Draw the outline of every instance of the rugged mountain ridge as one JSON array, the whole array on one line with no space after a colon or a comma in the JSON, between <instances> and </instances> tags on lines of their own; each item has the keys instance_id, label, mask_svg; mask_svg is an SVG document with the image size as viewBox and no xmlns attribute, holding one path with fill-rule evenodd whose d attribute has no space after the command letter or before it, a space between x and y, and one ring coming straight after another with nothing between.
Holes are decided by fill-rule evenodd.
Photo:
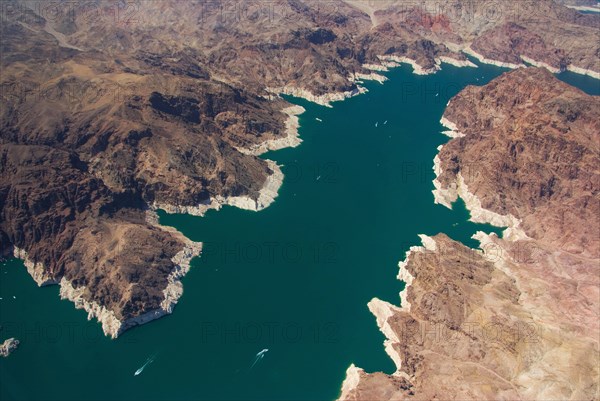
<instances>
[{"instance_id":1,"label":"rugged mountain ridge","mask_svg":"<svg viewBox=\"0 0 600 401\"><path fill-rule=\"evenodd\" d=\"M408 285L401 295L401 308L374 298L368 305L386 338L386 350L397 365L394 375L369 374L353 365L348 369L340 400L455 399L593 399L598 397L600 372L598 368L599 352L600 256L597 225L588 223L600 219L600 176L597 168L600 134L600 100L559 81L545 69L528 68L507 73L482 87L468 87L450 101L443 120L453 139L442 147L436 159L435 201L448 206L459 196L464 199L473 220L507 227L502 238L480 232L474 237L482 243L480 249L470 249L442 234L432 237L422 236L423 247L412 247L400 267L398 278Z\"/></svg>"}]
</instances>

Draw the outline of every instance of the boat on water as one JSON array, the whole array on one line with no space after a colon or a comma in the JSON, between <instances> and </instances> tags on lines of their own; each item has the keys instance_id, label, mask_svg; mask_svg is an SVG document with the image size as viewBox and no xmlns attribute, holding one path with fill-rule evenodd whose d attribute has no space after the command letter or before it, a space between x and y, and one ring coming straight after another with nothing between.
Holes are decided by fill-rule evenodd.
<instances>
[{"instance_id":1,"label":"boat on water","mask_svg":"<svg viewBox=\"0 0 600 401\"><path fill-rule=\"evenodd\" d=\"M148 358L144 364L138 369L135 371L134 376L137 376L141 374L148 365L154 361L155 357L156 356L151 356L153 357Z\"/></svg>"},{"instance_id":2,"label":"boat on water","mask_svg":"<svg viewBox=\"0 0 600 401\"><path fill-rule=\"evenodd\" d=\"M250 365L250 369L253 369L256 364L264 358L265 353L269 351L268 349L263 349L263 350L257 353L253 362L251 366Z\"/></svg>"}]
</instances>

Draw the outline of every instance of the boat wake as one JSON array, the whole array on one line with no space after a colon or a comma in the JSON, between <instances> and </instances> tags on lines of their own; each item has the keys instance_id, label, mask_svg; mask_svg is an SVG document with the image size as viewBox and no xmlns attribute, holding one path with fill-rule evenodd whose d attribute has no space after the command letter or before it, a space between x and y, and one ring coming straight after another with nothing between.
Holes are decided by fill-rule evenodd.
<instances>
[{"instance_id":1,"label":"boat wake","mask_svg":"<svg viewBox=\"0 0 600 401\"><path fill-rule=\"evenodd\" d=\"M251 369L261 360L263 359L266 352L268 352L268 349L263 349L262 351L258 352L250 368Z\"/></svg>"},{"instance_id":2,"label":"boat wake","mask_svg":"<svg viewBox=\"0 0 600 401\"><path fill-rule=\"evenodd\" d=\"M135 371L134 376L138 376L139 375L143 372L145 368L155 360L156 356L157 355L152 355L152 356L148 358L144 364L138 369Z\"/></svg>"}]
</instances>

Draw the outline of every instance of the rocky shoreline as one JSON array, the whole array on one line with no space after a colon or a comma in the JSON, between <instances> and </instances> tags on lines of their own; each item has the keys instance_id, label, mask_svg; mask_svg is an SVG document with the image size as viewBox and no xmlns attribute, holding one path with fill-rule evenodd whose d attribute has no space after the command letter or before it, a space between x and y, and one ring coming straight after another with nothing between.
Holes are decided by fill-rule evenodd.
<instances>
[{"instance_id":1,"label":"rocky shoreline","mask_svg":"<svg viewBox=\"0 0 600 401\"><path fill-rule=\"evenodd\" d=\"M600 13L600 7L586 6L578 6L570 5L566 4L565 6L579 11L589 11L591 12Z\"/></svg>"},{"instance_id":2,"label":"rocky shoreline","mask_svg":"<svg viewBox=\"0 0 600 401\"><path fill-rule=\"evenodd\" d=\"M380 60L381 65L364 65L363 67L379 71L387 71L392 68L396 68L403 64L408 64L412 66L414 75L427 75L434 74L441 70L443 63L461 68L466 67L473 68L477 68L477 65L468 60L460 60L446 56L440 56L435 58L435 67L429 68L425 68L416 61L407 57L402 57L391 55L380 55L376 57Z\"/></svg>"},{"instance_id":3,"label":"rocky shoreline","mask_svg":"<svg viewBox=\"0 0 600 401\"><path fill-rule=\"evenodd\" d=\"M359 95L366 92L366 88L358 86L356 89L342 92L335 92L319 95L315 95L308 90L289 85L277 88L265 88L269 92L278 95L282 94L304 99L310 102L318 104L327 107L332 107L331 102L341 101Z\"/></svg>"},{"instance_id":4,"label":"rocky shoreline","mask_svg":"<svg viewBox=\"0 0 600 401\"><path fill-rule=\"evenodd\" d=\"M303 114L306 110L301 106L295 105L283 109L282 112L288 116L285 122L285 128L286 136L282 138L269 139L248 149L238 148L243 153L258 156L269 151L274 151L286 148L294 148L298 146L302 143L298 131L300 126L299 121L299 115Z\"/></svg>"},{"instance_id":5,"label":"rocky shoreline","mask_svg":"<svg viewBox=\"0 0 600 401\"><path fill-rule=\"evenodd\" d=\"M440 122L444 127L448 128L448 130L444 131L441 132L452 139L457 138L463 137L466 135L459 131L456 125L452 122L447 119L443 116Z\"/></svg>"},{"instance_id":6,"label":"rocky shoreline","mask_svg":"<svg viewBox=\"0 0 600 401\"><path fill-rule=\"evenodd\" d=\"M15 351L19 345L19 341L14 338L10 338L6 340L1 344L0 345L0 357L8 357L11 353Z\"/></svg>"},{"instance_id":7,"label":"rocky shoreline","mask_svg":"<svg viewBox=\"0 0 600 401\"><path fill-rule=\"evenodd\" d=\"M470 46L466 46L462 51L467 54L472 56L481 62L481 63L493 65L504 68L515 69L528 67L524 64L517 64L489 59L474 50ZM518 56L524 62L532 65L532 66L544 68L555 74L562 73L562 70L556 67L554 67L544 62L538 61L523 55ZM584 75L597 79L600 79L600 72L594 71L569 64L566 66L566 70L577 74Z\"/></svg>"},{"instance_id":8,"label":"rocky shoreline","mask_svg":"<svg viewBox=\"0 0 600 401\"><path fill-rule=\"evenodd\" d=\"M84 286L74 287L70 281L63 277L59 283L60 289L59 293L61 298L73 302L76 309L82 309L88 312L88 320L96 318L101 325L105 335L115 339L122 333L132 327L144 324L173 312L173 310L179 299L183 294L183 287L181 280L189 271L190 267L190 263L193 258L200 255L202 248L202 243L186 240L187 245L171 259L175 266L168 278L168 283L163 292L164 297L158 309L152 310L135 317L122 320L118 319L113 312L93 301L89 301L86 296L87 288Z\"/></svg>"},{"instance_id":9,"label":"rocky shoreline","mask_svg":"<svg viewBox=\"0 0 600 401\"><path fill-rule=\"evenodd\" d=\"M489 59L474 50L470 46L466 46L462 51L467 54L472 56L481 62L485 64L495 65L499 67L512 69L523 68L527 66L523 64L517 64Z\"/></svg>"},{"instance_id":10,"label":"rocky shoreline","mask_svg":"<svg viewBox=\"0 0 600 401\"><path fill-rule=\"evenodd\" d=\"M419 64L414 60L404 56L384 55L386 56L378 56L380 60L384 63L383 65L387 67L395 67L403 63L411 65L413 69L413 73L417 75L428 75L436 73L439 69L437 67L433 68L425 68Z\"/></svg>"},{"instance_id":11,"label":"rocky shoreline","mask_svg":"<svg viewBox=\"0 0 600 401\"><path fill-rule=\"evenodd\" d=\"M57 281L48 275L46 267L40 262L35 262L31 260L28 254L25 250L13 246L13 256L18 259L22 260L27 270L30 275L34 280L39 287L49 285L58 284L58 281Z\"/></svg>"},{"instance_id":12,"label":"rocky shoreline","mask_svg":"<svg viewBox=\"0 0 600 401\"><path fill-rule=\"evenodd\" d=\"M348 369L339 400L404 399L484 399L500 397L510 399L585 399L595 397L600 372L597 366L598 331L596 287L600 282L592 267L600 258L597 244L589 242L583 252L551 236L533 236L525 230L536 232L522 216L498 212L482 205L490 199L481 199L468 188L475 182L494 177L496 188L518 204L521 194L502 189L499 175L484 175L484 162L476 163L477 173L469 171L469 185L459 170L452 166L458 153L461 159L480 154L481 150L464 148L466 140L472 140L479 127L476 118L485 119L488 113L501 113L482 102L478 109L462 104L478 97L474 93L460 94L451 101L441 123L454 132L465 129L465 135L455 136L438 150L434 163L436 174L434 195L437 203L450 207L459 196L464 200L473 220L507 228L501 240L494 234L476 233L473 238L480 242L480 249L470 249L441 234L434 237L420 236L423 247L412 247L399 265L398 279L405 282L400 308L375 299L368 304L385 338L385 350L398 367L395 374L367 373L353 365ZM498 85L506 90L489 92L490 102L498 108L516 106L508 99L500 106L496 98L508 92L513 96L538 96L541 104L556 104L556 97L573 108L596 100L567 85L540 69L523 69L498 78L487 85L494 88ZM582 106L576 119L567 120L571 129L569 140L581 145L589 135L598 136L598 108ZM590 204L579 211L583 214L563 229L582 233L587 212L598 217L599 210ZM552 205L558 209L576 195L577 182L571 182L567 198ZM524 169L535 169L537 161L548 157L535 150ZM495 144L486 161L496 156L501 160L508 158L502 152L503 146ZM559 150L563 158L574 157L587 160L581 149L572 153ZM538 124L525 112L514 117L533 125ZM566 358L578 359L577 367L559 363ZM540 92L527 93L532 82L542 88ZM490 337L490 326L500 335ZM506 132L494 132L505 140ZM587 289L580 291L571 289L581 285ZM554 213L550 208L541 220ZM578 241L578 237L571 235L568 241ZM493 142L492 132L485 139ZM538 112L534 118L545 118ZM537 107L537 103L530 103L528 107ZM485 87L470 90L486 91Z\"/></svg>"},{"instance_id":13,"label":"rocky shoreline","mask_svg":"<svg viewBox=\"0 0 600 401\"><path fill-rule=\"evenodd\" d=\"M568 67L567 65L567 70L581 75L586 75L596 79L600 79L600 72L590 70L571 65L569 65Z\"/></svg>"},{"instance_id":14,"label":"rocky shoreline","mask_svg":"<svg viewBox=\"0 0 600 401\"><path fill-rule=\"evenodd\" d=\"M260 211L271 205L274 201L283 182L284 176L279 166L273 161L269 160L265 160L272 173L267 176L262 188L260 190L256 199L246 196L228 197L216 196L205 203L194 206L180 206L157 202L151 205L151 210L163 210L170 214L186 214L194 216L204 216L208 210L219 210L224 206L233 206L244 210L255 211Z\"/></svg>"}]
</instances>

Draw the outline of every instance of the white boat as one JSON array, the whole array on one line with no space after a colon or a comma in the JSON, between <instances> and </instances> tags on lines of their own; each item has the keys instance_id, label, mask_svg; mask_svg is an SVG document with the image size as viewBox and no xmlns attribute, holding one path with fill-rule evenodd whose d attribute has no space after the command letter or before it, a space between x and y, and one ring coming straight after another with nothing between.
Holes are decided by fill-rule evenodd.
<instances>
[{"instance_id":1,"label":"white boat","mask_svg":"<svg viewBox=\"0 0 600 401\"><path fill-rule=\"evenodd\" d=\"M139 375L143 372L147 365L148 365L154 361L155 357L153 356L149 358L148 358L146 362L138 369L135 371L134 376L138 376Z\"/></svg>"},{"instance_id":2,"label":"white boat","mask_svg":"<svg viewBox=\"0 0 600 401\"><path fill-rule=\"evenodd\" d=\"M263 350L256 354L255 358L251 366L250 365L250 369L253 369L256 364L264 358L264 354L269 351L267 350L269 349L263 349Z\"/></svg>"}]
</instances>

